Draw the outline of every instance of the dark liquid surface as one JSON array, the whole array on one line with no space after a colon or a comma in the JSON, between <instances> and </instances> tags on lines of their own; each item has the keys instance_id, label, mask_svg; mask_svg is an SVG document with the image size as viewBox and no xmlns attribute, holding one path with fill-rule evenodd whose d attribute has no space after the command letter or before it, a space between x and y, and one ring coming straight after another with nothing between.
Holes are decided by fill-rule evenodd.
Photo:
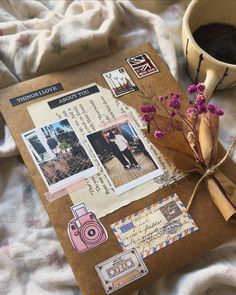
<instances>
[{"instance_id":1,"label":"dark liquid surface","mask_svg":"<svg viewBox=\"0 0 236 295\"><path fill-rule=\"evenodd\" d=\"M210 55L216 59L224 62L236 65L236 27L231 25L219 23L215 23L201 26L193 33L193 37L200 47Z\"/></svg>"}]
</instances>

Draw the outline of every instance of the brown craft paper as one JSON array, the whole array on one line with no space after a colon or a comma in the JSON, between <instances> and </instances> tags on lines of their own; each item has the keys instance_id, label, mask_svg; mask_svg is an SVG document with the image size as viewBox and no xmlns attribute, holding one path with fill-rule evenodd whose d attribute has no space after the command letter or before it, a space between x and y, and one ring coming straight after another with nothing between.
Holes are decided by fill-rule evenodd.
<instances>
[{"instance_id":1,"label":"brown craft paper","mask_svg":"<svg viewBox=\"0 0 236 295\"><path fill-rule=\"evenodd\" d=\"M47 188L34 163L22 139L21 134L35 127L26 107L45 98L40 98L12 107L9 101L11 98L26 94L32 91L58 83L62 83L64 91L45 97L48 98L95 82L104 87L109 88L101 74L119 67L124 67L138 87L149 88L160 95L164 95L169 92L180 92L184 98L185 94L154 50L150 45L142 45L142 46L118 52L109 56L61 71L48 74L4 89L0 91L0 109L3 113L15 141L37 189L40 197L48 214L69 262L80 287L83 295L106 295L95 269L95 265L121 252L121 247L111 229L109 225L176 192L186 206L190 196L199 178L198 174L192 173L177 182L170 185L124 207L100 219L107 231L109 239L99 246L87 252L79 254L71 246L67 233L67 224L72 218L70 207L73 203L68 195L49 203L44 195L47 191ZM199 187L197 195L190 213L200 230L143 259L149 270L149 274L112 294L116 295L126 295L149 284L154 280L190 262L226 241L236 236L236 223L226 223L212 201L204 182ZM139 80L127 63L126 59L146 51L161 71ZM236 183L236 165L228 158L221 168L221 172L233 183ZM139 111L140 105L143 101L136 91L118 98ZM191 159L187 151L183 161L191 163ZM218 155L220 159L224 156L224 152L219 145ZM158 147L156 139L153 143ZM179 140L175 146L180 146ZM152 141L151 135L147 134Z\"/></svg>"},{"instance_id":2,"label":"brown craft paper","mask_svg":"<svg viewBox=\"0 0 236 295\"><path fill-rule=\"evenodd\" d=\"M199 127L199 139L203 157L207 166L204 170L199 163L197 163L192 150L186 142L181 132L176 131L157 139L153 135L155 129L151 128L150 132L145 131L145 134L152 143L156 145L157 144L162 153L181 171L186 172L194 171L204 175L207 170L216 164L219 159L217 156L218 139L219 117L210 113L202 115ZM213 201L223 216L226 221L236 221L236 187L234 183L227 178L224 174L218 171L211 176L206 177L206 181L207 187ZM213 135L211 136L209 128L207 126L207 118L211 117L212 121L212 131ZM159 114L157 120L160 120L161 116ZM162 121L167 120L164 117Z\"/></svg>"}]
</instances>

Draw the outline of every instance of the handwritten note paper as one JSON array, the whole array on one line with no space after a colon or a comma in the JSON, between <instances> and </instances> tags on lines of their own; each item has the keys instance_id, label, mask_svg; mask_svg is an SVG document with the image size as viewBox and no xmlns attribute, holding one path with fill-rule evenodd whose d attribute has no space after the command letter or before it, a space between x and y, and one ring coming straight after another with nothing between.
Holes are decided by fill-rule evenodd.
<instances>
[{"instance_id":1,"label":"handwritten note paper","mask_svg":"<svg viewBox=\"0 0 236 295\"><path fill-rule=\"evenodd\" d=\"M142 198L184 177L184 175L175 168L144 136L142 132L139 132L139 138L148 145L156 159L160 164L165 173L159 176L128 191L117 197L111 184L91 150L86 137L88 133L94 132L109 125L120 122L120 118L132 118L132 122L136 127L136 129L142 129L146 127L135 109L129 107L118 99L114 99L110 90L106 89L95 83L92 83L81 88L75 89L49 99L46 99L28 106L29 113L36 127L45 125L54 120L60 120L64 118L68 118L73 128L81 139L86 150L95 162L100 173L86 179L84 183L80 183L78 189L70 193L71 200L74 205L80 202L84 202L99 218L108 214L134 201Z\"/></svg>"},{"instance_id":2,"label":"handwritten note paper","mask_svg":"<svg viewBox=\"0 0 236 295\"><path fill-rule=\"evenodd\" d=\"M198 229L192 218L187 212L185 207L176 194L174 194L153 204L111 225L111 227L119 242L123 249L126 250L135 247L139 252L143 259L144 258L154 253L187 235L192 233Z\"/></svg>"}]
</instances>

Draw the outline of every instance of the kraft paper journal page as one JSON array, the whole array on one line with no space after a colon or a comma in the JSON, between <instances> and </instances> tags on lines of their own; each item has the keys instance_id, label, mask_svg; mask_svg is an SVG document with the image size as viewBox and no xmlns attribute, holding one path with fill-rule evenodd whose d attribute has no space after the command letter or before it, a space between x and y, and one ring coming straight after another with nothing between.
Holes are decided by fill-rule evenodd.
<instances>
[{"instance_id":1,"label":"kraft paper journal page","mask_svg":"<svg viewBox=\"0 0 236 295\"><path fill-rule=\"evenodd\" d=\"M48 127L61 121L68 121L71 129L76 133L82 144L87 156L99 172L93 176L89 175L81 180L77 189L72 191L69 195L73 203L85 202L88 207L100 217L104 216L134 201L142 198L170 184L184 176L170 162L166 160L156 148L145 138L141 131L145 127L138 113L134 109L129 107L117 99L113 98L111 91L94 83L88 85L28 106L28 111L36 127ZM95 142L99 138L105 137L109 132L116 132L121 129L134 139L133 145L133 149L138 148L143 155L138 161L136 169L127 170L122 168L117 169L122 177L114 175L113 171L106 161L106 157L109 157L109 153L103 157L99 151L99 143ZM122 146L122 138L120 135L120 143Z\"/></svg>"}]
</instances>

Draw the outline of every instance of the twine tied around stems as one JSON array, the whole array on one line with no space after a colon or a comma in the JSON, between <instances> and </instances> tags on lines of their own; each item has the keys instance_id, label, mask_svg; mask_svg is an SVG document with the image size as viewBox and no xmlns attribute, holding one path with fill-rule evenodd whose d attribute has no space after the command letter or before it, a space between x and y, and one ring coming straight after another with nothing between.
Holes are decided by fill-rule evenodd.
<instances>
[{"instance_id":1,"label":"twine tied around stems","mask_svg":"<svg viewBox=\"0 0 236 295\"><path fill-rule=\"evenodd\" d=\"M217 169L224 163L229 156L233 150L235 146L236 142L236 138L235 138L230 145L226 153L222 159L215 165L207 169L203 175L198 181L194 189L190 199L187 206L187 211L191 207L193 200L196 194L198 188L202 181L206 178L210 176L211 176L216 173Z\"/></svg>"}]
</instances>

